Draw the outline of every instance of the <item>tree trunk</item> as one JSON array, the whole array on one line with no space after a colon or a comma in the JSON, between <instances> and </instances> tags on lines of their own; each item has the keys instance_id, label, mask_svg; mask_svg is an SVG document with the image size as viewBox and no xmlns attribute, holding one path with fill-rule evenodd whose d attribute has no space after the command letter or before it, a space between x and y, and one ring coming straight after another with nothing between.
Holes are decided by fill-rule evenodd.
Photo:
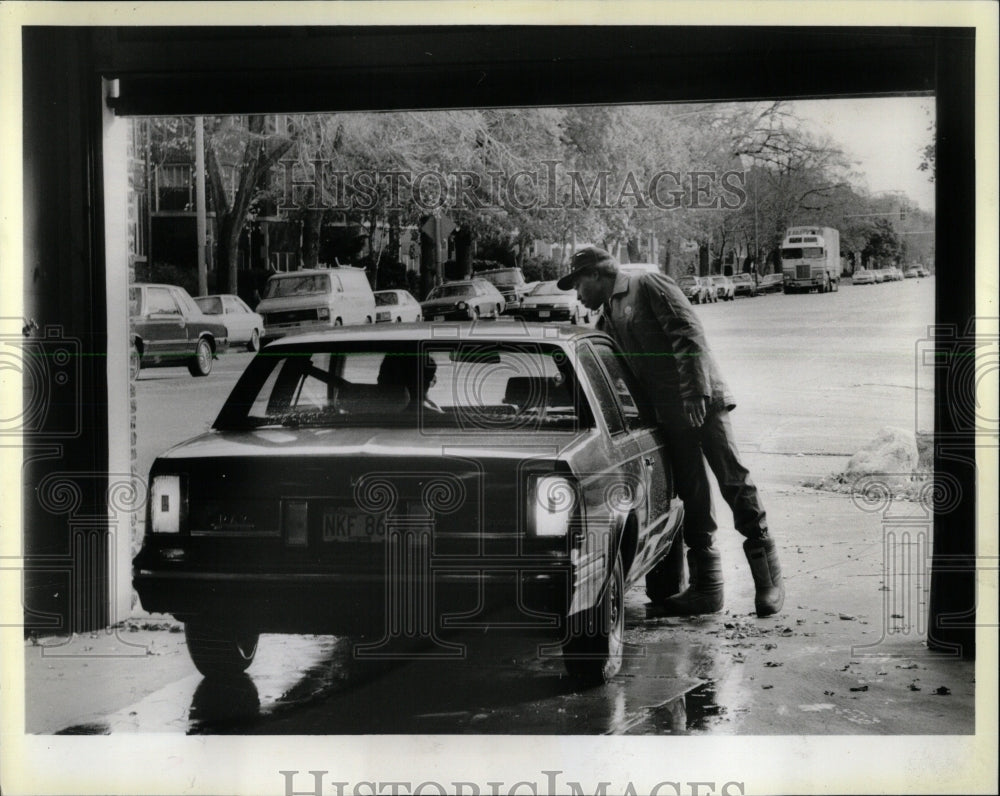
<instances>
[{"instance_id":1,"label":"tree trunk","mask_svg":"<svg viewBox=\"0 0 1000 796\"><path fill-rule=\"evenodd\" d=\"M471 231L464 226L458 229L455 233L455 248L456 270L466 279L471 278L473 268L472 245L473 237Z\"/></svg>"},{"instance_id":2,"label":"tree trunk","mask_svg":"<svg viewBox=\"0 0 1000 796\"><path fill-rule=\"evenodd\" d=\"M322 224L324 213L324 209L308 209L303 212L302 245L302 253L303 267L309 269L318 267L318 263Z\"/></svg>"}]
</instances>

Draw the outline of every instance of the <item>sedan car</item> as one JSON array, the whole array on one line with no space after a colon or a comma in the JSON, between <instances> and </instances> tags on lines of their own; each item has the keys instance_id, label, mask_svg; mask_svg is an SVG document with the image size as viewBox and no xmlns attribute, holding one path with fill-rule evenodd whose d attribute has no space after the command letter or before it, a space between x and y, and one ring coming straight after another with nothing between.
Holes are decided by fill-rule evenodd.
<instances>
[{"instance_id":1,"label":"sedan car","mask_svg":"<svg viewBox=\"0 0 1000 796\"><path fill-rule=\"evenodd\" d=\"M761 293L782 292L783 288L783 274L779 273L773 273L762 276L757 286L757 292Z\"/></svg>"},{"instance_id":2,"label":"sedan car","mask_svg":"<svg viewBox=\"0 0 1000 796\"><path fill-rule=\"evenodd\" d=\"M503 296L507 313L513 312L519 307L524 297L534 285L525 281L521 268L517 267L499 268L475 272L475 278L484 280L492 284Z\"/></svg>"},{"instance_id":3,"label":"sedan car","mask_svg":"<svg viewBox=\"0 0 1000 796\"><path fill-rule=\"evenodd\" d=\"M733 276L732 281L734 288L734 296L742 296L753 297L757 295L757 286L752 276L747 273L741 273Z\"/></svg>"},{"instance_id":4,"label":"sedan car","mask_svg":"<svg viewBox=\"0 0 1000 796\"><path fill-rule=\"evenodd\" d=\"M238 296L230 294L220 294L197 297L193 299L204 314L222 322L226 327L230 345L245 345L248 351L254 352L259 348L261 335L263 334L264 324L262 316L256 313Z\"/></svg>"},{"instance_id":5,"label":"sedan car","mask_svg":"<svg viewBox=\"0 0 1000 796\"><path fill-rule=\"evenodd\" d=\"M205 377L211 372L214 357L228 349L228 333L225 325L204 314L185 289L173 284L143 284L130 285L129 295L131 347L130 352L130 371L132 378L137 377L142 367L186 366L192 376Z\"/></svg>"},{"instance_id":6,"label":"sedan car","mask_svg":"<svg viewBox=\"0 0 1000 796\"><path fill-rule=\"evenodd\" d=\"M502 314L505 308L505 301L502 295L494 285L484 279L474 279L448 282L432 289L421 304L421 311L425 320L434 321L475 319L488 317L497 318Z\"/></svg>"},{"instance_id":7,"label":"sedan car","mask_svg":"<svg viewBox=\"0 0 1000 796\"><path fill-rule=\"evenodd\" d=\"M529 323L510 325L458 324L447 337L434 324L375 326L281 339L252 360L209 431L163 453L151 466L144 542L133 563L133 582L145 610L172 614L184 623L188 649L197 668L208 678L237 677L252 663L260 633L326 633L368 636L372 641L355 645L355 655L374 654L391 639L419 635L440 655L444 629L549 632L570 674L587 684L607 681L622 663L625 590L644 581L648 597L658 603L679 589L683 508L675 493L666 441L612 338L595 330ZM505 610L513 621L496 622Z\"/></svg>"},{"instance_id":8,"label":"sedan car","mask_svg":"<svg viewBox=\"0 0 1000 796\"><path fill-rule=\"evenodd\" d=\"M374 293L376 309L376 322L415 322L422 320L422 313L420 303L406 290L396 289L378 291Z\"/></svg>"},{"instance_id":9,"label":"sedan car","mask_svg":"<svg viewBox=\"0 0 1000 796\"><path fill-rule=\"evenodd\" d=\"M680 276L677 280L678 285L692 304L701 304L718 300L717 293L710 288L707 282L707 279L692 275Z\"/></svg>"},{"instance_id":10,"label":"sedan car","mask_svg":"<svg viewBox=\"0 0 1000 796\"><path fill-rule=\"evenodd\" d=\"M529 321L569 321L574 324L581 323L590 323L592 312L579 301L575 289L560 290L557 285L557 279L538 283L533 290L526 295L516 312L517 316Z\"/></svg>"},{"instance_id":11,"label":"sedan car","mask_svg":"<svg viewBox=\"0 0 1000 796\"><path fill-rule=\"evenodd\" d=\"M730 301L734 300L735 296L735 288L733 282L729 277L721 275L715 275L708 277L711 286L715 288L717 296L719 300Z\"/></svg>"},{"instance_id":12,"label":"sedan car","mask_svg":"<svg viewBox=\"0 0 1000 796\"><path fill-rule=\"evenodd\" d=\"M872 284L876 283L876 277L873 270L861 269L854 272L852 279L853 285Z\"/></svg>"}]
</instances>

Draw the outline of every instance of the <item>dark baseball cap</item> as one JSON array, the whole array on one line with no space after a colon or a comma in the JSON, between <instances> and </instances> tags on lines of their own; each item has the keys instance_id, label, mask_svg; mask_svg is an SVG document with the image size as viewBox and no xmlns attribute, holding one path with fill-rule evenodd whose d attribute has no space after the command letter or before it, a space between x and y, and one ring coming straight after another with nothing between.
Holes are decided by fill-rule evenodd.
<instances>
[{"instance_id":1,"label":"dark baseball cap","mask_svg":"<svg viewBox=\"0 0 1000 796\"><path fill-rule=\"evenodd\" d=\"M608 270L617 270L617 262L608 252L598 247L590 246L579 250L573 256L570 263L570 272L558 280L557 285L560 290L568 290L574 288L577 280L582 274L592 269L603 267Z\"/></svg>"}]
</instances>

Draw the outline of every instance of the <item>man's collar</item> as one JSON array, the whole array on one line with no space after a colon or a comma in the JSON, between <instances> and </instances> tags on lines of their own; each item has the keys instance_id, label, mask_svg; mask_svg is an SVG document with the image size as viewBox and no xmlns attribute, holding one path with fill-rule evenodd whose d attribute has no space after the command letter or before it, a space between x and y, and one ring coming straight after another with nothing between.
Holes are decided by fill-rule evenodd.
<instances>
[{"instance_id":1,"label":"man's collar","mask_svg":"<svg viewBox=\"0 0 1000 796\"><path fill-rule=\"evenodd\" d=\"M630 275L623 271L618 271L616 276L614 285L609 301L615 296L627 292L629 288L630 280Z\"/></svg>"}]
</instances>

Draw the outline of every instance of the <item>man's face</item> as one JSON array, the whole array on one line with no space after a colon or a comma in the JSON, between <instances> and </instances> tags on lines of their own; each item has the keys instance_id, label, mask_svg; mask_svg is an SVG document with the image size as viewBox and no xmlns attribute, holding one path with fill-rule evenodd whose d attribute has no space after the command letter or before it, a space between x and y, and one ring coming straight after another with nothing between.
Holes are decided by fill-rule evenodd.
<instances>
[{"instance_id":1,"label":"man's face","mask_svg":"<svg viewBox=\"0 0 1000 796\"><path fill-rule=\"evenodd\" d=\"M580 276L576 282L576 290L579 301L590 310L598 310L608 297L607 285L595 271Z\"/></svg>"}]
</instances>

